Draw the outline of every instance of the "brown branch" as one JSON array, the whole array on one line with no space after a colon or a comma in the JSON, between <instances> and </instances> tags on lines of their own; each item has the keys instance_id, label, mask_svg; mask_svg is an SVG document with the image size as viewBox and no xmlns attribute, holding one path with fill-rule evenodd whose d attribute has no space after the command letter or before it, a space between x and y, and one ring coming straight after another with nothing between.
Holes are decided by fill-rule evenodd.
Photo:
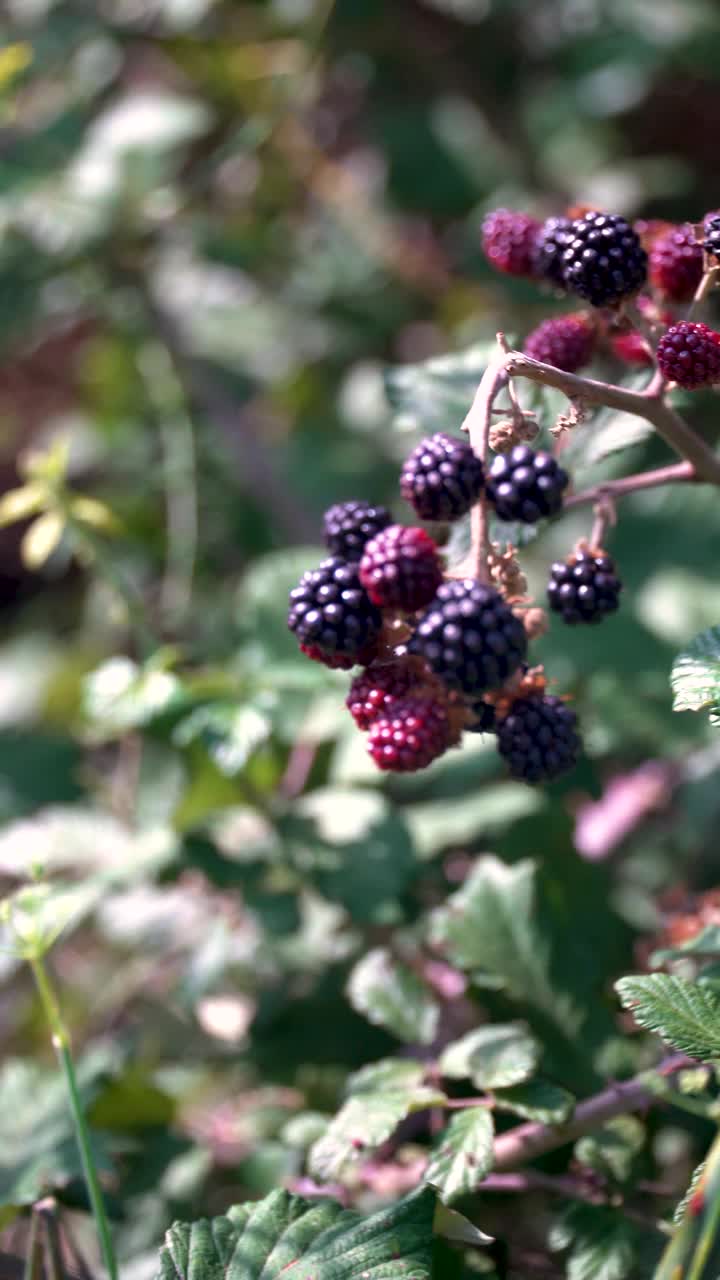
<instances>
[{"instance_id":1,"label":"brown branch","mask_svg":"<svg viewBox=\"0 0 720 1280\"><path fill-rule=\"evenodd\" d=\"M643 490L676 483L698 483L699 479L691 463L684 461L647 472L605 481L564 499L563 510L582 505L592 504L606 497L615 498Z\"/></svg>"},{"instance_id":2,"label":"brown branch","mask_svg":"<svg viewBox=\"0 0 720 1280\"><path fill-rule=\"evenodd\" d=\"M461 426L461 430L468 432L471 447L485 467L487 459L489 431L495 398L507 381L507 351L502 334L497 334L498 349L491 359L479 384L469 411ZM480 581L489 582L488 557L489 552L487 499L484 491L471 512L472 573Z\"/></svg>"},{"instance_id":3,"label":"brown branch","mask_svg":"<svg viewBox=\"0 0 720 1280\"><path fill-rule=\"evenodd\" d=\"M658 1098L653 1086L658 1077L664 1077L692 1064L692 1060L680 1054L669 1057L653 1070L644 1072L626 1082L617 1083L579 1104L571 1118L562 1125L547 1125L537 1122L528 1122L500 1135L495 1141L493 1170L497 1173L515 1169L549 1152L571 1143L587 1133L601 1127L614 1117L643 1110Z\"/></svg>"}]
</instances>

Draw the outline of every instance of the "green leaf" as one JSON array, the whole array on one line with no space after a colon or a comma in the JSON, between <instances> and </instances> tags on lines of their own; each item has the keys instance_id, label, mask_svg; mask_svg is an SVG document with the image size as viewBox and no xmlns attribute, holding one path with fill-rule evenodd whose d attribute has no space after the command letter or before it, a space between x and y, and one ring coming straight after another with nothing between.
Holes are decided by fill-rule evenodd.
<instances>
[{"instance_id":1,"label":"green leaf","mask_svg":"<svg viewBox=\"0 0 720 1280\"><path fill-rule=\"evenodd\" d=\"M575 1098L569 1091L542 1078L533 1079L506 1089L496 1091L495 1096L496 1109L507 1110L525 1119L536 1121L546 1124L562 1124L572 1115L575 1105Z\"/></svg>"},{"instance_id":2,"label":"green leaf","mask_svg":"<svg viewBox=\"0 0 720 1280\"><path fill-rule=\"evenodd\" d=\"M710 987L665 974L653 974L645 976L628 976L616 982L616 989L624 1007L631 1010L636 1022L642 1027L657 1034L677 1050L701 1061L712 1061L720 1059L720 1000Z\"/></svg>"},{"instance_id":3,"label":"green leaf","mask_svg":"<svg viewBox=\"0 0 720 1280\"><path fill-rule=\"evenodd\" d=\"M83 706L97 737L104 740L123 735L130 730L147 726L160 717L185 706L187 696L180 680L175 674L152 665L140 667L127 657L114 657L103 664L86 678L83 689Z\"/></svg>"},{"instance_id":4,"label":"green leaf","mask_svg":"<svg viewBox=\"0 0 720 1280\"><path fill-rule=\"evenodd\" d=\"M715 626L696 636L687 649L676 658L671 671L671 683L674 694L674 711L690 710L697 711L707 706L713 709L712 719L720 714L717 709L720 702L720 627Z\"/></svg>"},{"instance_id":5,"label":"green leaf","mask_svg":"<svg viewBox=\"0 0 720 1280\"><path fill-rule=\"evenodd\" d=\"M268 718L252 705L239 706L236 702L199 706L175 726L172 736L173 745L186 748L194 743L201 743L216 766L223 775L233 777L241 771L254 751L268 739L271 733L271 726Z\"/></svg>"},{"instance_id":6,"label":"green leaf","mask_svg":"<svg viewBox=\"0 0 720 1280\"><path fill-rule=\"evenodd\" d=\"M387 369L385 375L385 387L387 398L394 412L393 425L403 432L415 431L429 434L440 430L449 431L457 430L469 409L475 391L495 347L495 342L477 344L462 352L436 357L414 365L403 365Z\"/></svg>"},{"instance_id":7,"label":"green leaf","mask_svg":"<svg viewBox=\"0 0 720 1280\"><path fill-rule=\"evenodd\" d=\"M361 1275L366 1280L431 1280L431 1251L435 1195L426 1188L365 1219L331 1200L306 1200L277 1189L260 1201L231 1208L225 1216L193 1223L176 1223L168 1230L155 1280L280 1280L357 1280Z\"/></svg>"},{"instance_id":8,"label":"green leaf","mask_svg":"<svg viewBox=\"0 0 720 1280\"><path fill-rule=\"evenodd\" d=\"M446 1096L436 1089L417 1087L411 1090L405 1088L389 1089L375 1093L363 1092L348 1099L334 1118L323 1135L313 1146L309 1155L309 1167L313 1176L325 1181L331 1181L341 1177L347 1166L359 1159L365 1159L368 1153L390 1137L402 1120L414 1112L445 1104Z\"/></svg>"},{"instance_id":9,"label":"green leaf","mask_svg":"<svg viewBox=\"0 0 720 1280\"><path fill-rule=\"evenodd\" d=\"M427 1069L424 1064L411 1059L389 1058L367 1065L349 1076L347 1083L347 1091L351 1094L380 1092L387 1089L412 1091L415 1087L421 1085Z\"/></svg>"},{"instance_id":10,"label":"green leaf","mask_svg":"<svg viewBox=\"0 0 720 1280\"><path fill-rule=\"evenodd\" d=\"M582 1204L573 1204L565 1212L550 1234L549 1244L552 1250L570 1250L566 1273L567 1280L625 1280L635 1269L635 1242L638 1232L612 1209Z\"/></svg>"},{"instance_id":11,"label":"green leaf","mask_svg":"<svg viewBox=\"0 0 720 1280\"><path fill-rule=\"evenodd\" d=\"M539 931L536 913L536 864L528 859L509 867L491 855L478 860L465 883L431 919L431 936L434 943L444 948L451 963L471 972L476 980L485 981L488 977L511 996L544 1012L567 1031L580 1023L582 1015L567 994L558 992L550 978L550 959L548 943Z\"/></svg>"},{"instance_id":12,"label":"green leaf","mask_svg":"<svg viewBox=\"0 0 720 1280\"><path fill-rule=\"evenodd\" d=\"M21 555L24 565L31 570L40 570L57 548L63 535L66 523L63 515L59 511L46 511L36 519L24 534L21 545Z\"/></svg>"},{"instance_id":13,"label":"green leaf","mask_svg":"<svg viewBox=\"0 0 720 1280\"><path fill-rule=\"evenodd\" d=\"M525 1081L533 1074L539 1059L539 1047L525 1026L520 1023L495 1026L483 1026L469 1033L457 1041L447 1046L440 1059L440 1072L451 1078L470 1078L478 1089L492 1089L510 1086Z\"/></svg>"},{"instance_id":14,"label":"green leaf","mask_svg":"<svg viewBox=\"0 0 720 1280\"><path fill-rule=\"evenodd\" d=\"M578 1162L589 1167L602 1176L620 1182L627 1182L633 1170L635 1158L644 1146L646 1133L644 1125L636 1116L618 1116L596 1133L581 1138L575 1145L574 1154Z\"/></svg>"},{"instance_id":15,"label":"green leaf","mask_svg":"<svg viewBox=\"0 0 720 1280\"><path fill-rule=\"evenodd\" d=\"M435 1038L439 1015L439 1006L429 990L412 970L394 958L386 948L375 948L366 954L354 968L348 983L348 996L353 1007L375 1025L382 1026L407 1043L428 1044Z\"/></svg>"},{"instance_id":16,"label":"green leaf","mask_svg":"<svg viewBox=\"0 0 720 1280\"><path fill-rule=\"evenodd\" d=\"M431 1153L425 1176L426 1181L435 1186L444 1201L450 1201L477 1188L478 1184L492 1168L494 1128L491 1112L486 1108L477 1106L460 1111L453 1116L438 1145Z\"/></svg>"}]
</instances>

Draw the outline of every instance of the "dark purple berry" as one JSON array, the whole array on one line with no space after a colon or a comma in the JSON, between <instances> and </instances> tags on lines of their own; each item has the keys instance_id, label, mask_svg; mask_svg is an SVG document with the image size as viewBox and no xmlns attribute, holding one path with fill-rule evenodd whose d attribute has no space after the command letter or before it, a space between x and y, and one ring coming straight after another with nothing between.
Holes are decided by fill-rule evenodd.
<instances>
[{"instance_id":1,"label":"dark purple berry","mask_svg":"<svg viewBox=\"0 0 720 1280\"><path fill-rule=\"evenodd\" d=\"M694 389L705 386L710 386L720 381L720 335L703 323L682 321L670 327L660 340L657 350L658 364L665 378L686 389Z\"/></svg>"},{"instance_id":2,"label":"dark purple berry","mask_svg":"<svg viewBox=\"0 0 720 1280\"><path fill-rule=\"evenodd\" d=\"M308 656L332 666L349 666L361 661L370 660L372 647L380 633L382 622L380 611L373 603L360 583L357 565L335 556L322 562L318 568L306 572L298 585L290 594L289 627Z\"/></svg>"},{"instance_id":3,"label":"dark purple berry","mask_svg":"<svg viewBox=\"0 0 720 1280\"><path fill-rule=\"evenodd\" d=\"M392 523L392 516L386 508L360 500L352 500L332 505L324 514L324 541L332 554L350 561L360 561L366 543L378 533Z\"/></svg>"},{"instance_id":4,"label":"dark purple berry","mask_svg":"<svg viewBox=\"0 0 720 1280\"><path fill-rule=\"evenodd\" d=\"M563 276L566 287L596 306L609 306L634 293L645 283L647 272L647 255L636 232L623 217L591 211L573 223L563 255Z\"/></svg>"},{"instance_id":5,"label":"dark purple berry","mask_svg":"<svg viewBox=\"0 0 720 1280\"><path fill-rule=\"evenodd\" d=\"M465 514L477 501L483 485L483 468L480 460L467 442L445 433L438 433L420 442L407 459L400 475L400 487L402 495L421 519L432 521L454 520Z\"/></svg>"},{"instance_id":6,"label":"dark purple berry","mask_svg":"<svg viewBox=\"0 0 720 1280\"><path fill-rule=\"evenodd\" d=\"M702 247L707 255L717 261L720 261L720 213L714 212L706 215L703 221L704 235Z\"/></svg>"},{"instance_id":7,"label":"dark purple berry","mask_svg":"<svg viewBox=\"0 0 720 1280\"><path fill-rule=\"evenodd\" d=\"M552 565L547 591L550 608L561 615L565 622L572 625L580 623L598 623L618 609L622 584L616 573L613 559L605 551L588 548L579 550L564 561L557 562Z\"/></svg>"},{"instance_id":8,"label":"dark purple berry","mask_svg":"<svg viewBox=\"0 0 720 1280\"><path fill-rule=\"evenodd\" d=\"M558 697L533 695L513 702L509 711L499 723L497 732L498 750L507 763L512 777L532 784L556 778L575 766L581 746L581 740L577 731L577 718L574 712Z\"/></svg>"},{"instance_id":9,"label":"dark purple berry","mask_svg":"<svg viewBox=\"0 0 720 1280\"><path fill-rule=\"evenodd\" d=\"M547 279L560 288L564 287L563 264L563 254L568 242L569 234L572 227L572 220L566 217L556 216L549 218L543 223L535 241L534 254L534 272L538 277Z\"/></svg>"},{"instance_id":10,"label":"dark purple berry","mask_svg":"<svg viewBox=\"0 0 720 1280\"><path fill-rule=\"evenodd\" d=\"M366 545L360 565L360 580L373 603L382 607L393 608L412 613L430 603L442 580L442 568L435 543L422 528L392 525L380 533Z\"/></svg>"},{"instance_id":11,"label":"dark purple berry","mask_svg":"<svg viewBox=\"0 0 720 1280\"><path fill-rule=\"evenodd\" d=\"M506 454L495 456L486 483L487 496L501 520L533 524L542 518L556 514L562 506L563 493L569 482L568 474L549 453L542 451L535 452L527 444L519 444Z\"/></svg>"},{"instance_id":12,"label":"dark purple berry","mask_svg":"<svg viewBox=\"0 0 720 1280\"><path fill-rule=\"evenodd\" d=\"M478 700L470 705L469 709L474 717L473 723L465 725L466 731L473 733L494 733L496 729L496 710L491 704Z\"/></svg>"},{"instance_id":13,"label":"dark purple berry","mask_svg":"<svg viewBox=\"0 0 720 1280\"><path fill-rule=\"evenodd\" d=\"M439 589L435 598L420 620L408 646L410 652L421 657L449 688L459 690L471 697L501 686L518 668L526 655L527 641L524 627L494 589L473 579L447 580Z\"/></svg>"}]
</instances>

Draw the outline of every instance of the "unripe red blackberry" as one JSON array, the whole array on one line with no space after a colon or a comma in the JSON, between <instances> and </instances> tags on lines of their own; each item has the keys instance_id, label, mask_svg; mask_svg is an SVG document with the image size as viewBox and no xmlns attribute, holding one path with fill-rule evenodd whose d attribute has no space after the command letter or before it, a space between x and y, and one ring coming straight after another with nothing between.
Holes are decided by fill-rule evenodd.
<instances>
[{"instance_id":1,"label":"unripe red blackberry","mask_svg":"<svg viewBox=\"0 0 720 1280\"><path fill-rule=\"evenodd\" d=\"M392 523L392 515L385 507L371 504L363 500L352 500L335 504L326 511L324 517L324 541L332 554L350 561L359 561L367 542L382 530Z\"/></svg>"},{"instance_id":2,"label":"unripe red blackberry","mask_svg":"<svg viewBox=\"0 0 720 1280\"><path fill-rule=\"evenodd\" d=\"M483 485L483 468L480 460L467 442L445 433L438 433L421 441L404 463L400 478L400 487L403 498L410 504L421 519L432 521L454 520L465 514L477 501Z\"/></svg>"},{"instance_id":3,"label":"unripe red blackberry","mask_svg":"<svg viewBox=\"0 0 720 1280\"><path fill-rule=\"evenodd\" d=\"M653 365L653 356L648 342L639 330L630 330L629 332L612 337L610 345L615 356L626 364L648 366Z\"/></svg>"},{"instance_id":4,"label":"unripe red blackberry","mask_svg":"<svg viewBox=\"0 0 720 1280\"><path fill-rule=\"evenodd\" d=\"M609 306L634 293L644 284L647 274L647 256L635 231L623 217L591 211L573 223L569 239L563 255L564 280L566 287L596 306Z\"/></svg>"},{"instance_id":5,"label":"unripe red blackberry","mask_svg":"<svg viewBox=\"0 0 720 1280\"><path fill-rule=\"evenodd\" d=\"M386 717L397 703L422 688L422 697L442 695L442 686L427 670L422 662L415 658L406 656L387 663L374 662L353 679L346 702L347 707L359 728L365 732L380 715Z\"/></svg>"},{"instance_id":6,"label":"unripe red blackberry","mask_svg":"<svg viewBox=\"0 0 720 1280\"><path fill-rule=\"evenodd\" d=\"M297 587L291 591L288 624L308 656L329 666L346 668L372 657L372 648L380 633L382 622L380 611L373 603L360 583L357 564L347 562L339 557L331 557L322 562L318 568L306 571Z\"/></svg>"},{"instance_id":7,"label":"unripe red blackberry","mask_svg":"<svg viewBox=\"0 0 720 1280\"><path fill-rule=\"evenodd\" d=\"M372 723L368 737L368 750L379 769L396 772L412 772L426 767L451 745L453 735L446 706L432 700L408 697L395 703L390 710Z\"/></svg>"},{"instance_id":8,"label":"unripe red blackberry","mask_svg":"<svg viewBox=\"0 0 720 1280\"><path fill-rule=\"evenodd\" d=\"M554 779L568 771L576 764L582 742L577 731L577 718L574 712L557 697L545 695L519 699L513 702L509 711L499 723L497 732L498 750L507 763L512 777L532 784Z\"/></svg>"},{"instance_id":9,"label":"unripe red blackberry","mask_svg":"<svg viewBox=\"0 0 720 1280\"><path fill-rule=\"evenodd\" d=\"M694 389L715 384L720 380L720 335L702 323L681 321L669 328L660 340L657 350L658 364L665 378L686 389Z\"/></svg>"},{"instance_id":10,"label":"unripe red blackberry","mask_svg":"<svg viewBox=\"0 0 720 1280\"><path fill-rule=\"evenodd\" d=\"M552 564L547 591L549 603L552 610L560 614L567 624L587 623L599 623L609 614L617 610L622 583L616 574L614 562L606 552L588 547L580 549L563 561Z\"/></svg>"},{"instance_id":11,"label":"unripe red blackberry","mask_svg":"<svg viewBox=\"0 0 720 1280\"><path fill-rule=\"evenodd\" d=\"M526 443L514 447L509 453L497 456L493 461L486 485L487 497L500 519L532 524L543 518L557 513L561 509L563 494L569 482L568 474L549 453L542 451L534 452Z\"/></svg>"},{"instance_id":12,"label":"unripe red blackberry","mask_svg":"<svg viewBox=\"0 0 720 1280\"><path fill-rule=\"evenodd\" d=\"M649 278L651 283L664 299L675 302L689 301L694 295L703 274L703 249L696 240L692 225L685 225L671 228L655 239L649 252Z\"/></svg>"},{"instance_id":13,"label":"unripe red blackberry","mask_svg":"<svg viewBox=\"0 0 720 1280\"><path fill-rule=\"evenodd\" d=\"M535 219L524 213L501 208L489 213L483 222L482 235L482 248L489 262L497 271L516 276L533 276L535 269L535 245L542 225Z\"/></svg>"},{"instance_id":14,"label":"unripe red blackberry","mask_svg":"<svg viewBox=\"0 0 720 1280\"><path fill-rule=\"evenodd\" d=\"M558 287L564 287L563 253L567 245L572 223L570 217L554 216L545 220L536 236L534 251L534 274L550 281Z\"/></svg>"},{"instance_id":15,"label":"unripe red blackberry","mask_svg":"<svg viewBox=\"0 0 720 1280\"><path fill-rule=\"evenodd\" d=\"M445 685L473 697L500 686L518 669L526 654L527 640L523 625L513 614L500 595L490 587L473 579L456 579L444 582L430 606L420 620L408 646L410 652L423 658Z\"/></svg>"},{"instance_id":16,"label":"unripe red blackberry","mask_svg":"<svg viewBox=\"0 0 720 1280\"><path fill-rule=\"evenodd\" d=\"M715 266L720 259L720 213L714 212L706 215L703 221L704 235L702 247L708 256L715 259Z\"/></svg>"},{"instance_id":17,"label":"unripe red blackberry","mask_svg":"<svg viewBox=\"0 0 720 1280\"><path fill-rule=\"evenodd\" d=\"M435 543L422 528L392 525L380 533L366 545L360 564L360 580L374 604L384 608L393 608L412 613L427 604L433 597L442 580L442 568Z\"/></svg>"},{"instance_id":18,"label":"unripe red blackberry","mask_svg":"<svg viewBox=\"0 0 720 1280\"><path fill-rule=\"evenodd\" d=\"M532 331L525 340L523 350L528 356L567 372L575 372L588 364L592 357L596 339L595 325L586 315L575 313L548 318Z\"/></svg>"}]
</instances>

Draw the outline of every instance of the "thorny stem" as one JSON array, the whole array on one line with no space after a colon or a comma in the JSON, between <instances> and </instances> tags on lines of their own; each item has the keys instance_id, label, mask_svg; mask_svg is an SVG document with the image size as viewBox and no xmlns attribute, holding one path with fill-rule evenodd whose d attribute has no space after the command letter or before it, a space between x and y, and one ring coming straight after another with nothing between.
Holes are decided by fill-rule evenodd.
<instances>
[{"instance_id":1,"label":"thorny stem","mask_svg":"<svg viewBox=\"0 0 720 1280\"><path fill-rule=\"evenodd\" d=\"M589 540L591 548L598 549L602 548L607 528L613 526L616 520L615 508L611 497L606 494L601 497L594 507L594 518Z\"/></svg>"},{"instance_id":2,"label":"thorny stem","mask_svg":"<svg viewBox=\"0 0 720 1280\"><path fill-rule=\"evenodd\" d=\"M498 333L498 350L491 359L478 387L470 409L460 428L468 433L471 446L479 459L486 465L489 432L495 397L508 380L506 368L508 356L503 335ZM471 513L472 557L474 575L482 582L489 582L488 557L489 553L487 499L484 490Z\"/></svg>"},{"instance_id":3,"label":"thorny stem","mask_svg":"<svg viewBox=\"0 0 720 1280\"><path fill-rule=\"evenodd\" d=\"M602 1126L615 1117L643 1110L657 1098L656 1083L659 1077L666 1077L691 1064L691 1060L684 1055L672 1055L653 1069L642 1073L626 1082L615 1084L579 1104L571 1118L562 1125L548 1125L531 1121L497 1137L494 1147L494 1172L498 1173L515 1169L549 1152L559 1148Z\"/></svg>"},{"instance_id":4,"label":"thorny stem","mask_svg":"<svg viewBox=\"0 0 720 1280\"><path fill-rule=\"evenodd\" d=\"M70 1044L69 1036L61 1014L58 1001L42 958L38 955L30 959L30 963L46 1019L50 1028L53 1044L64 1073L80 1156L87 1189L99 1238L104 1263L110 1280L117 1280L117 1265L106 1211L91 1145L90 1135L79 1091Z\"/></svg>"},{"instance_id":5,"label":"thorny stem","mask_svg":"<svg viewBox=\"0 0 720 1280\"><path fill-rule=\"evenodd\" d=\"M570 1175L550 1175L534 1169L529 1171L491 1174L483 1182L481 1190L485 1192L510 1193L523 1193L535 1190L546 1191L569 1199L573 1199L596 1205L614 1204L626 1218L640 1221L643 1225L667 1234L669 1229L666 1224L639 1213L630 1206L596 1188L585 1185L581 1180Z\"/></svg>"}]
</instances>

